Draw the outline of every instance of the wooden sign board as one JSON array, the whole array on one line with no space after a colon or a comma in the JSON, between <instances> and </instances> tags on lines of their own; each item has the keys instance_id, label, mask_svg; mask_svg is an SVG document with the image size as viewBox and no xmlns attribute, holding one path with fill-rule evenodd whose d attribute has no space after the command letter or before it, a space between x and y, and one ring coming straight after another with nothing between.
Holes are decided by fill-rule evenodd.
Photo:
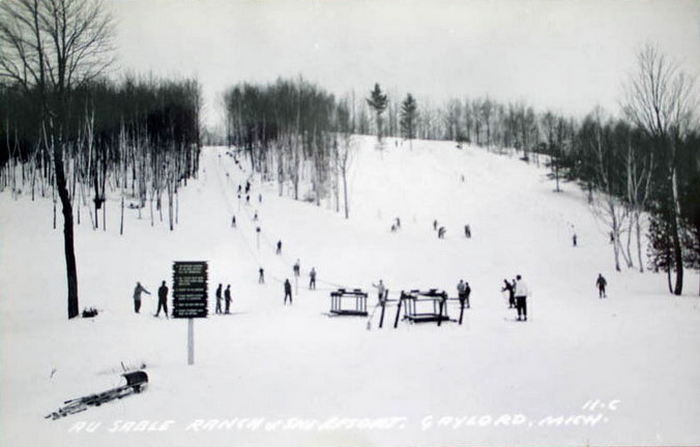
<instances>
[{"instance_id":1,"label":"wooden sign board","mask_svg":"<svg viewBox=\"0 0 700 447\"><path fill-rule=\"evenodd\" d=\"M207 261L186 261L184 262L174 262L173 269L173 318L207 318L208 303L207 292L208 288L207 281Z\"/></svg>"}]
</instances>

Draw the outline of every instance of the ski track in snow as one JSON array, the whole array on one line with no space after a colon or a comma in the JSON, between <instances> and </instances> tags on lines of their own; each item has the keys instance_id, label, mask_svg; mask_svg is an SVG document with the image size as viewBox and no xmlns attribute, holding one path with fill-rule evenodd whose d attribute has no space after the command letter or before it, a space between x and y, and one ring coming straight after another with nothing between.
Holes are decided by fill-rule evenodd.
<instances>
[{"instance_id":1,"label":"ski track in snow","mask_svg":"<svg viewBox=\"0 0 700 447\"><path fill-rule=\"evenodd\" d=\"M454 143L414 141L413 151L389 138L383 155L374 149L374 138L357 137L359 149L350 170L350 221L324 202L321 206L277 196L277 185L252 181L251 205L239 204L235 189L249 177L222 148L204 148L199 175L180 191L179 223L173 233L167 230L167 203L163 221L151 226L149 210L125 210L125 236L119 236L119 201L109 200L107 232L92 230L84 207L76 234L81 309L90 305L102 310L96 319L65 320L65 286L60 209L57 230L53 232L51 199L12 199L8 191L0 194L0 363L0 445L173 445L388 445L523 444L686 444L700 440L700 355L700 315L698 311L697 274L687 272L685 297L669 297L663 274L615 273L605 228L595 220L576 185L564 184L564 193L554 194L543 169L473 147L457 150ZM394 299L402 289L441 288L453 296L459 278L470 282L472 308L466 311L464 324L392 325L395 308L388 308L384 329L378 330L378 311L368 332L365 318L326 317L330 304L328 292L339 285L370 291L369 312L377 302L374 284L382 277ZM160 280L170 281L173 260L209 261L210 318L195 321L196 365L186 366L186 321L153 318ZM193 419L269 418L298 417L325 419L335 415L351 417L407 416L410 424L401 430L183 432ZM522 413L532 418L581 413L581 406L590 399L621 400L608 422L591 427L480 427L420 430L424 416ZM55 422L41 419L67 399L117 386L121 361L130 366L145 362L151 381L147 391ZM511 278L522 273L533 294L527 301L530 321L516 324L500 290L504 278ZM161 420L174 419L177 427L161 433L108 433L114 420ZM218 283L231 284L233 316L215 316L213 293ZM293 306L282 306L284 278L292 278L292 264L299 257L302 270ZM132 290L138 279L148 290L140 315L133 314ZM93 433L68 433L78 420L103 421L104 428ZM609 281L608 299L599 301L593 282L600 271ZM438 240L431 226L434 218L447 228L446 240ZM316 291L308 291L308 272L313 265L318 273ZM266 285L257 284L257 268L265 268ZM401 231L388 231L395 217L401 217ZM572 224L579 238L579 247L571 247ZM464 239L463 224L471 225L473 239ZM277 239L283 241L282 255L274 254ZM456 304L450 304L450 317L459 316ZM262 228L258 249L255 226ZM236 214L237 228L231 228L231 215Z\"/></svg>"}]
</instances>

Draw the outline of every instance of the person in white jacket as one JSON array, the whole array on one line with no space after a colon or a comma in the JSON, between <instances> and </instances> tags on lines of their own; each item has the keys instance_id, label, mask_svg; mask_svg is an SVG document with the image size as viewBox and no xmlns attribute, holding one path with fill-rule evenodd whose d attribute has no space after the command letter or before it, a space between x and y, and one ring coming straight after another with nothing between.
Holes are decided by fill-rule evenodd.
<instances>
[{"instance_id":1,"label":"person in white jacket","mask_svg":"<svg viewBox=\"0 0 700 447\"><path fill-rule=\"evenodd\" d=\"M527 320L527 304L526 300L529 295L529 290L527 285L520 275L517 275L516 278L515 291L516 307L518 314L517 320L520 321L522 316L525 322Z\"/></svg>"}]
</instances>

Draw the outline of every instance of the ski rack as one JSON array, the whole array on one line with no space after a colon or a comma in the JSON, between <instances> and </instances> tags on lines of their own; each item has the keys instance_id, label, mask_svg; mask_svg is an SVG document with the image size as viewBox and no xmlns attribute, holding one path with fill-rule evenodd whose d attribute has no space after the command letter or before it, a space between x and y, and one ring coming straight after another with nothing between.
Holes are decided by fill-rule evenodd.
<instances>
[{"instance_id":1,"label":"ski rack","mask_svg":"<svg viewBox=\"0 0 700 447\"><path fill-rule=\"evenodd\" d=\"M89 406L99 406L104 403L117 399L121 399L135 393L139 393L147 386L148 380L148 374L144 371L135 371L122 374L126 381L126 385L120 386L103 392L65 401L65 405L58 410L44 417L54 420L73 414L87 410Z\"/></svg>"},{"instance_id":2,"label":"ski rack","mask_svg":"<svg viewBox=\"0 0 700 447\"><path fill-rule=\"evenodd\" d=\"M343 288L339 288L339 289L330 293L331 301L331 306L330 313L334 315L343 316L367 316L367 302L368 294L360 289L347 290ZM343 308L343 298L354 298L354 309Z\"/></svg>"},{"instance_id":3,"label":"ski rack","mask_svg":"<svg viewBox=\"0 0 700 447\"><path fill-rule=\"evenodd\" d=\"M447 304L448 296L445 291L438 291L438 289L431 289L427 291L412 290L408 293L402 290L398 303L394 324L394 328L397 328L402 306L403 308L403 320L407 320L412 323L437 322L437 326L441 326L442 321L451 321L447 313ZM417 308L420 302L432 302L433 312L419 312Z\"/></svg>"}]
</instances>

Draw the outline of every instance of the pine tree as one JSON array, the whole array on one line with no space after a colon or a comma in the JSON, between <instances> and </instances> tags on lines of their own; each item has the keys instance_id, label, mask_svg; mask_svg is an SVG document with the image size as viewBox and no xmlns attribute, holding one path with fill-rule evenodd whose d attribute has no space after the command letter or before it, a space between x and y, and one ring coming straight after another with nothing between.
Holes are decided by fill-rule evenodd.
<instances>
[{"instance_id":1,"label":"pine tree","mask_svg":"<svg viewBox=\"0 0 700 447\"><path fill-rule=\"evenodd\" d=\"M409 93L401 105L400 122L401 133L404 138L409 140L410 147L412 150L412 139L415 138L415 132L416 122L418 117L417 106L416 102L412 95Z\"/></svg>"},{"instance_id":2,"label":"pine tree","mask_svg":"<svg viewBox=\"0 0 700 447\"><path fill-rule=\"evenodd\" d=\"M381 143L382 137L382 114L386 109L388 105L388 99L386 94L382 93L381 89L378 83L375 83L374 89L370 93L370 98L367 98L367 103L374 112L375 114L375 120L376 124L378 141Z\"/></svg>"}]
</instances>

